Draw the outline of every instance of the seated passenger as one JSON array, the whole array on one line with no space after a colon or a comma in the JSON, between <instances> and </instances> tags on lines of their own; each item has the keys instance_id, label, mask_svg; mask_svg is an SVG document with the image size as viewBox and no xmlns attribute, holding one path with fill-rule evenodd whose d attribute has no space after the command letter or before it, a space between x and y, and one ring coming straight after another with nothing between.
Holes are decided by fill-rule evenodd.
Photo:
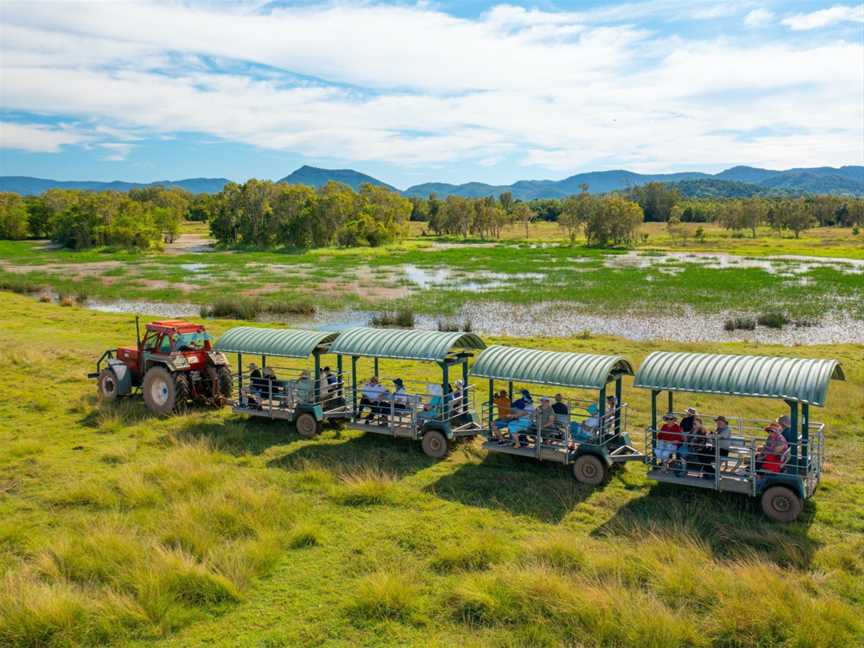
<instances>
[{"instance_id":1,"label":"seated passenger","mask_svg":"<svg viewBox=\"0 0 864 648\"><path fill-rule=\"evenodd\" d=\"M765 431L769 433L767 438L765 444L758 449L756 457L756 470L759 471L777 473L781 471L783 467L783 455L790 446L782 434L782 428L780 424L776 423L772 423L765 428Z\"/></svg>"},{"instance_id":2,"label":"seated passenger","mask_svg":"<svg viewBox=\"0 0 864 648\"><path fill-rule=\"evenodd\" d=\"M307 403L312 402L314 395L314 386L312 380L310 379L308 371L302 370L294 386L295 401L299 403Z\"/></svg>"},{"instance_id":3,"label":"seated passenger","mask_svg":"<svg viewBox=\"0 0 864 648\"><path fill-rule=\"evenodd\" d=\"M657 434L657 439L655 451L655 456L660 460L663 471L668 471L671 461L675 456L682 442L682 429L677 420L676 416L670 412L663 416L663 424Z\"/></svg>"},{"instance_id":4,"label":"seated passenger","mask_svg":"<svg viewBox=\"0 0 864 648\"><path fill-rule=\"evenodd\" d=\"M694 418L690 434L687 438L685 453L685 460L690 468L709 475L714 473L713 463L714 453L713 446L710 445L710 440L701 419L698 416Z\"/></svg>"},{"instance_id":5,"label":"seated passenger","mask_svg":"<svg viewBox=\"0 0 864 648\"><path fill-rule=\"evenodd\" d=\"M540 403L540 407L537 413L537 423L540 430L544 435L549 434L555 435L559 433L560 428L556 414L551 403L550 399L546 397L542 397Z\"/></svg>"},{"instance_id":6,"label":"seated passenger","mask_svg":"<svg viewBox=\"0 0 864 648\"><path fill-rule=\"evenodd\" d=\"M586 410L588 417L582 422L581 426L583 431L589 434L595 434L599 429L600 425L599 410L596 404L592 403Z\"/></svg>"},{"instance_id":7,"label":"seated passenger","mask_svg":"<svg viewBox=\"0 0 864 648\"><path fill-rule=\"evenodd\" d=\"M388 415L392 410L397 419L402 418L400 412L408 409L409 403L409 397L401 378L397 378L393 381L395 389L391 395L387 390L379 401L378 410L381 415L381 419L379 425L388 425Z\"/></svg>"},{"instance_id":8,"label":"seated passenger","mask_svg":"<svg viewBox=\"0 0 864 648\"><path fill-rule=\"evenodd\" d=\"M443 400L442 396L443 392L440 384L429 384L427 387L428 402L424 404L423 409L418 415L420 418L428 420L437 419L441 419Z\"/></svg>"},{"instance_id":9,"label":"seated passenger","mask_svg":"<svg viewBox=\"0 0 864 648\"><path fill-rule=\"evenodd\" d=\"M493 403L497 410L497 416L492 427L492 434L494 439L502 442L503 438L500 430L507 428L511 413L511 403L506 390L501 390L493 397Z\"/></svg>"},{"instance_id":10,"label":"seated passenger","mask_svg":"<svg viewBox=\"0 0 864 648\"><path fill-rule=\"evenodd\" d=\"M515 400L511 405L511 410L517 410L517 412L511 412L511 418L525 416L525 414L533 411L533 399L528 389L522 389L520 398Z\"/></svg>"},{"instance_id":11,"label":"seated passenger","mask_svg":"<svg viewBox=\"0 0 864 648\"><path fill-rule=\"evenodd\" d=\"M262 372L253 361L248 364L250 383L249 391L247 393L248 399L251 404L257 407L261 406L260 400L262 395L266 390L266 380L264 380Z\"/></svg>"},{"instance_id":12,"label":"seated passenger","mask_svg":"<svg viewBox=\"0 0 864 648\"><path fill-rule=\"evenodd\" d=\"M565 430L569 427L570 421L570 414L569 407L564 402L564 396L560 393L555 394L555 401L552 405L552 408L556 416L556 420L559 426L564 428Z\"/></svg>"},{"instance_id":13,"label":"seated passenger","mask_svg":"<svg viewBox=\"0 0 864 648\"><path fill-rule=\"evenodd\" d=\"M611 395L606 397L606 414L605 419L606 427L606 431L614 433L616 421L616 417L618 416L618 403L616 397Z\"/></svg>"},{"instance_id":14,"label":"seated passenger","mask_svg":"<svg viewBox=\"0 0 864 648\"><path fill-rule=\"evenodd\" d=\"M375 414L380 400L387 390L380 384L377 376L372 376L362 388L362 395L357 414L358 418L362 416L362 413L365 407L369 407L369 413L365 420L367 422L371 421Z\"/></svg>"},{"instance_id":15,"label":"seated passenger","mask_svg":"<svg viewBox=\"0 0 864 648\"><path fill-rule=\"evenodd\" d=\"M786 440L791 445L797 445L798 441L797 434L792 430L791 423L791 416L784 414L778 417L777 422L782 428L782 434Z\"/></svg>"},{"instance_id":16,"label":"seated passenger","mask_svg":"<svg viewBox=\"0 0 864 648\"><path fill-rule=\"evenodd\" d=\"M715 418L715 430L714 435L716 444L719 448L719 454L721 458L728 458L732 442L731 433L731 428L729 427L727 419L722 415Z\"/></svg>"}]
</instances>

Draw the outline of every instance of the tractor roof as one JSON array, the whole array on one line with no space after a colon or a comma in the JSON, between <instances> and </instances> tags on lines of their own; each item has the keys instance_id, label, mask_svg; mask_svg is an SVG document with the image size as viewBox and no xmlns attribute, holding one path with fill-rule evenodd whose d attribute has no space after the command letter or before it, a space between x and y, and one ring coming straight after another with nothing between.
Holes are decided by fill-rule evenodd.
<instances>
[{"instance_id":1,"label":"tractor roof","mask_svg":"<svg viewBox=\"0 0 864 648\"><path fill-rule=\"evenodd\" d=\"M203 332L205 329L203 325L181 320L162 320L146 324L146 329L157 331L162 333L169 332L177 332L181 333L194 332Z\"/></svg>"}]
</instances>

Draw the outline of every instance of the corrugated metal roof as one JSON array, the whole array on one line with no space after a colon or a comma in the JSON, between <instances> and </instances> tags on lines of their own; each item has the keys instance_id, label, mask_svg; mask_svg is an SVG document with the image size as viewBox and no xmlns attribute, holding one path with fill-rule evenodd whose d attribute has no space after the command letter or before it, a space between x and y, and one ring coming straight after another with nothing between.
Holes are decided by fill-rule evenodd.
<instances>
[{"instance_id":1,"label":"corrugated metal roof","mask_svg":"<svg viewBox=\"0 0 864 648\"><path fill-rule=\"evenodd\" d=\"M437 361L444 360L452 348L467 349L484 349L486 344L476 335L471 333L455 332L424 331L412 329L386 329L361 327L343 331L329 349L333 353L358 356Z\"/></svg>"},{"instance_id":2,"label":"corrugated metal roof","mask_svg":"<svg viewBox=\"0 0 864 648\"><path fill-rule=\"evenodd\" d=\"M494 345L482 352L476 360L471 372L474 376L539 384L581 388L600 389L618 375L633 375L633 369L629 362L620 356L549 351Z\"/></svg>"},{"instance_id":3,"label":"corrugated metal roof","mask_svg":"<svg viewBox=\"0 0 864 648\"><path fill-rule=\"evenodd\" d=\"M319 346L330 342L337 337L338 333L307 330L263 328L243 326L230 329L221 336L214 347L216 351L272 356L303 358L307 357Z\"/></svg>"},{"instance_id":4,"label":"corrugated metal roof","mask_svg":"<svg viewBox=\"0 0 864 648\"><path fill-rule=\"evenodd\" d=\"M846 380L841 366L836 360L759 356L709 354L678 352L654 352L641 364L634 381L635 386L649 389L724 394L792 400L819 406L824 405L830 379Z\"/></svg>"}]
</instances>

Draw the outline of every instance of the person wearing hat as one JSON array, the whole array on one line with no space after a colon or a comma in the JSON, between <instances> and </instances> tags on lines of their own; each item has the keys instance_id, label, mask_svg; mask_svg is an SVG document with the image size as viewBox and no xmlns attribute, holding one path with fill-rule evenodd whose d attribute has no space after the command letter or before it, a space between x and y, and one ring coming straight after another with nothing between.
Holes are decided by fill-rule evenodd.
<instances>
[{"instance_id":1,"label":"person wearing hat","mask_svg":"<svg viewBox=\"0 0 864 648\"><path fill-rule=\"evenodd\" d=\"M296 402L305 403L311 402L313 399L314 386L307 370L302 370L297 381L295 382L294 389Z\"/></svg>"},{"instance_id":2,"label":"person wearing hat","mask_svg":"<svg viewBox=\"0 0 864 648\"><path fill-rule=\"evenodd\" d=\"M260 400L262 395L266 390L266 382L261 371L255 362L250 362L248 366L250 383L250 387L247 396L250 403L260 408L261 404Z\"/></svg>"},{"instance_id":3,"label":"person wearing hat","mask_svg":"<svg viewBox=\"0 0 864 648\"><path fill-rule=\"evenodd\" d=\"M522 389L520 393L522 395L512 403L512 409L519 410L523 412L529 412L533 411L533 399L529 390L527 389Z\"/></svg>"},{"instance_id":4,"label":"person wearing hat","mask_svg":"<svg viewBox=\"0 0 864 648\"><path fill-rule=\"evenodd\" d=\"M362 395L357 414L358 418L362 415L364 408L369 407L369 413L364 420L365 423L370 423L374 417L378 412L379 403L387 392L384 386L380 384L378 377L374 375L363 385L361 392Z\"/></svg>"},{"instance_id":5,"label":"person wearing hat","mask_svg":"<svg viewBox=\"0 0 864 648\"><path fill-rule=\"evenodd\" d=\"M538 426L543 434L555 434L558 430L556 415L549 398L544 396L540 401L540 406L538 412Z\"/></svg>"},{"instance_id":6,"label":"person wearing hat","mask_svg":"<svg viewBox=\"0 0 864 648\"><path fill-rule=\"evenodd\" d=\"M721 458L728 458L731 446L731 429L728 424L727 419L721 415L714 419L715 425L714 438L719 450L719 454Z\"/></svg>"},{"instance_id":7,"label":"person wearing hat","mask_svg":"<svg viewBox=\"0 0 864 648\"><path fill-rule=\"evenodd\" d=\"M782 433L783 428L780 424L775 422L765 427L764 431L769 432L765 444L758 449L756 457L756 468L757 472L765 472L780 473L783 467L783 456L789 445Z\"/></svg>"},{"instance_id":8,"label":"person wearing hat","mask_svg":"<svg viewBox=\"0 0 864 648\"><path fill-rule=\"evenodd\" d=\"M677 453L683 441L683 433L676 416L671 412L663 416L663 424L657 434L657 441L655 451L656 457L660 460L663 471L668 471L671 462Z\"/></svg>"}]
</instances>

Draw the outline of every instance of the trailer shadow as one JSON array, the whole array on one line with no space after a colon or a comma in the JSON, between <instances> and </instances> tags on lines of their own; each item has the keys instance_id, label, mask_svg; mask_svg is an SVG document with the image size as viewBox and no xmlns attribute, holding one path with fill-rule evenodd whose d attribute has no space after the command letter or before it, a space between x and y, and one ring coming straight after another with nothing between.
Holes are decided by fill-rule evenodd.
<instances>
[{"instance_id":1,"label":"trailer shadow","mask_svg":"<svg viewBox=\"0 0 864 648\"><path fill-rule=\"evenodd\" d=\"M286 425L284 421L237 416L215 421L189 421L171 435L179 441L206 441L216 449L237 456L249 454L260 455L272 447L303 441L302 437L294 430L293 426Z\"/></svg>"},{"instance_id":2,"label":"trailer shadow","mask_svg":"<svg viewBox=\"0 0 864 648\"><path fill-rule=\"evenodd\" d=\"M528 516L547 523L558 523L577 506L598 489L577 483L568 469L561 465L548 463L539 464L532 458L508 455L488 454L482 462L464 463L455 470L426 487L426 491L444 499L465 505L505 511L515 515Z\"/></svg>"},{"instance_id":3,"label":"trailer shadow","mask_svg":"<svg viewBox=\"0 0 864 648\"><path fill-rule=\"evenodd\" d=\"M436 460L427 457L420 448L419 444L411 440L395 438L374 434L349 435L338 434L329 436L325 433L323 437L307 444L297 445L281 456L268 461L267 467L291 470L303 470L310 465L319 466L338 473L347 473L368 470L384 472L396 478L401 478L418 472L435 464Z\"/></svg>"},{"instance_id":4,"label":"trailer shadow","mask_svg":"<svg viewBox=\"0 0 864 648\"><path fill-rule=\"evenodd\" d=\"M812 499L807 500L799 520L791 524L773 523L762 515L758 499L745 497L737 494L691 489L661 483L650 486L646 494L619 507L613 517L593 530L591 536L598 537L618 536L637 540L653 535L683 535L695 539L708 548L717 560L734 560L747 559L757 556L783 567L808 568L815 552L822 543L809 537L809 529L815 516L816 506Z\"/></svg>"}]
</instances>

